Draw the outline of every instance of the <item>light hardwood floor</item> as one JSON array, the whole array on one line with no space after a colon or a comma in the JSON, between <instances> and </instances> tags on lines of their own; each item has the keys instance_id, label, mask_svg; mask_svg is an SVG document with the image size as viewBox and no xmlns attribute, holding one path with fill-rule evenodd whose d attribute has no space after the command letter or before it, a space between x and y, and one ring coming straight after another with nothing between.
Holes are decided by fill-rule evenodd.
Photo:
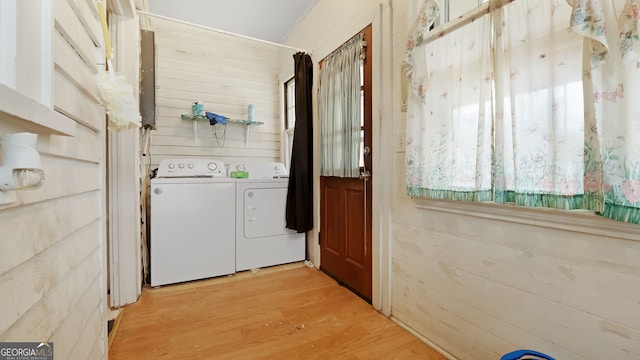
<instances>
[{"instance_id":1,"label":"light hardwood floor","mask_svg":"<svg viewBox=\"0 0 640 360\"><path fill-rule=\"evenodd\" d=\"M109 360L156 359L424 359L441 360L445 358L393 322L377 312L368 304L316 269L303 267L278 271L263 271L255 275L249 273L237 274L233 277L202 281L144 290L139 301L126 307L122 320L109 353Z\"/></svg>"}]
</instances>

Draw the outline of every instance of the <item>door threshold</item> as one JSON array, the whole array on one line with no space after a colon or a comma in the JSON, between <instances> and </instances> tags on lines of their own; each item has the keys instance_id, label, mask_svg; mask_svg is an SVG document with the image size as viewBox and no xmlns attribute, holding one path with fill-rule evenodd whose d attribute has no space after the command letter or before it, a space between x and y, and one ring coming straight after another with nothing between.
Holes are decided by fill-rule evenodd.
<instances>
[{"instance_id":1,"label":"door threshold","mask_svg":"<svg viewBox=\"0 0 640 360\"><path fill-rule=\"evenodd\" d=\"M372 301L362 294L329 272L321 266L320 265L319 270L320 270L327 275L337 282L340 286L344 287L356 295L369 304L372 305Z\"/></svg>"}]
</instances>

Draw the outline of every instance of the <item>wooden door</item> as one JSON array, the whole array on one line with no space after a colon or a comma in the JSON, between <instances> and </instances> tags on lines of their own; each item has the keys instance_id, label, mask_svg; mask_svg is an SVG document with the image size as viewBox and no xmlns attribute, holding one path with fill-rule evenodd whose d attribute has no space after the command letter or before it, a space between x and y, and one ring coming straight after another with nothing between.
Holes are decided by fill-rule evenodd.
<instances>
[{"instance_id":1,"label":"wooden door","mask_svg":"<svg viewBox=\"0 0 640 360\"><path fill-rule=\"evenodd\" d=\"M371 303L372 288L371 223L371 175L373 174L371 164L371 134L372 112L371 81L372 77L371 58L371 25L364 30L365 41L367 45L365 58L362 65L363 79L361 86L363 105L363 114L361 131L363 136L363 157L360 171L364 176L357 178L320 177L321 194L321 222L320 231L321 269Z\"/></svg>"}]
</instances>

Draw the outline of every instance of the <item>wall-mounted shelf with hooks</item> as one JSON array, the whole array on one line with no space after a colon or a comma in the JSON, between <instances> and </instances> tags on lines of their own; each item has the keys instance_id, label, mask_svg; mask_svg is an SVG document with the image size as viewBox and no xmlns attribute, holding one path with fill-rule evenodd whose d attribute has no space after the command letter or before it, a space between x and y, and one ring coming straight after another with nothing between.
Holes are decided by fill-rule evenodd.
<instances>
[{"instance_id":1,"label":"wall-mounted shelf with hooks","mask_svg":"<svg viewBox=\"0 0 640 360\"><path fill-rule=\"evenodd\" d=\"M226 124L238 124L247 126L245 140L245 146L248 147L249 137L249 126L254 125L262 125L265 123L255 121L239 119L228 119L227 117ZM206 116L198 115L194 115L182 114L181 117L182 120L188 120L193 121L194 142L197 142L197 121L210 121Z\"/></svg>"},{"instance_id":2,"label":"wall-mounted shelf with hooks","mask_svg":"<svg viewBox=\"0 0 640 360\"><path fill-rule=\"evenodd\" d=\"M262 122L252 121L248 120L238 119L227 119L227 123L231 123L249 125L260 125L265 124ZM206 116L198 115L199 116L194 115L190 115L182 114L181 117L182 120L200 120L209 121L207 117Z\"/></svg>"}]
</instances>

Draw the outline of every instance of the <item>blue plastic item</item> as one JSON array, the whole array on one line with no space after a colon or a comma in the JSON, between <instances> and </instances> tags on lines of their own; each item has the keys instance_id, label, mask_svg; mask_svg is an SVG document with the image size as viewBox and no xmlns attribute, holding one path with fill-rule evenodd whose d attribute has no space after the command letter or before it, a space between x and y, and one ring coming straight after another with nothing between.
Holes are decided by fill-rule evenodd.
<instances>
[{"instance_id":1,"label":"blue plastic item","mask_svg":"<svg viewBox=\"0 0 640 360\"><path fill-rule=\"evenodd\" d=\"M502 356L500 360L504 360L535 359L533 358L522 358L525 356L535 356L538 358L550 360L556 360L550 356L536 351L530 350L517 350L506 354Z\"/></svg>"},{"instance_id":2,"label":"blue plastic item","mask_svg":"<svg viewBox=\"0 0 640 360\"><path fill-rule=\"evenodd\" d=\"M209 112L205 112L205 114L207 118L212 126L218 123L225 125L227 121L227 118L221 115Z\"/></svg>"}]
</instances>

